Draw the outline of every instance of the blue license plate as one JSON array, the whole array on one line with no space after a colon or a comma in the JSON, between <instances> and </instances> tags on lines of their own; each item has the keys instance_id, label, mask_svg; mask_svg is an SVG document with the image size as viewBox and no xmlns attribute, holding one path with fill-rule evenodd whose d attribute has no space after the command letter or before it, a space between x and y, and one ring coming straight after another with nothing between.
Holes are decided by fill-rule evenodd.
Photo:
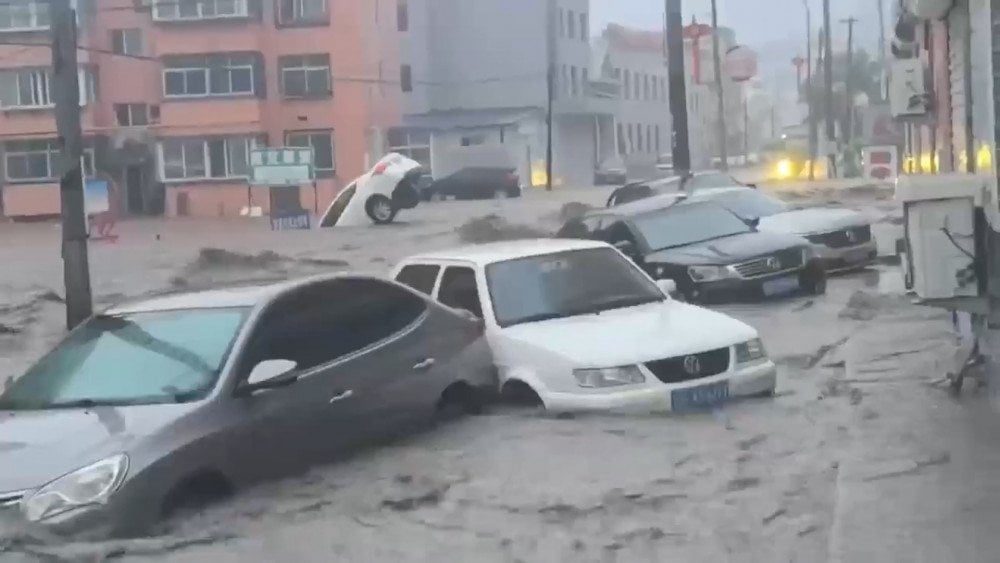
<instances>
[{"instance_id":1,"label":"blue license plate","mask_svg":"<svg viewBox=\"0 0 1000 563\"><path fill-rule=\"evenodd\" d=\"M796 291L800 288L798 276L787 276L762 282L762 290L765 296L769 296L780 295Z\"/></svg>"},{"instance_id":2,"label":"blue license plate","mask_svg":"<svg viewBox=\"0 0 1000 563\"><path fill-rule=\"evenodd\" d=\"M729 392L728 381L724 381L683 389L678 389L671 392L671 405L673 411L698 410L718 406L729 398Z\"/></svg>"}]
</instances>

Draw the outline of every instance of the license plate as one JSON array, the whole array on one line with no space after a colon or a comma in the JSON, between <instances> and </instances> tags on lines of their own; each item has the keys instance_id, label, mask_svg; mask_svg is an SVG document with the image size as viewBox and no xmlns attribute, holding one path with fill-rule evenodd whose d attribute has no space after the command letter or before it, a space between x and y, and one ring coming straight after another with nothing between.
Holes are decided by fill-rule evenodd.
<instances>
[{"instance_id":1,"label":"license plate","mask_svg":"<svg viewBox=\"0 0 1000 563\"><path fill-rule=\"evenodd\" d=\"M728 380L684 389L678 389L671 392L671 402L672 410L679 411L703 409L718 406L729 398Z\"/></svg>"},{"instance_id":2,"label":"license plate","mask_svg":"<svg viewBox=\"0 0 1000 563\"><path fill-rule=\"evenodd\" d=\"M765 296L770 296L783 294L793 292L799 290L799 280L797 276L788 276L763 282L762 289Z\"/></svg>"}]
</instances>

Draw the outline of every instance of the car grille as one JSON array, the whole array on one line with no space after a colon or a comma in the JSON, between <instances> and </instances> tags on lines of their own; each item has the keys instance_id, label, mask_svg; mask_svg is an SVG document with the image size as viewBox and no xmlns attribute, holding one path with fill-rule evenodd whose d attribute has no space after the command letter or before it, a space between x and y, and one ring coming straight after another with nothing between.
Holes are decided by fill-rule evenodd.
<instances>
[{"instance_id":1,"label":"car grille","mask_svg":"<svg viewBox=\"0 0 1000 563\"><path fill-rule=\"evenodd\" d=\"M841 248L853 246L871 241L871 227L867 225L866 226L856 227L819 234L806 237L809 241L815 244L820 244L832 248Z\"/></svg>"},{"instance_id":2,"label":"car grille","mask_svg":"<svg viewBox=\"0 0 1000 563\"><path fill-rule=\"evenodd\" d=\"M700 353L647 362L646 367L663 383L678 383L718 375L727 371L730 364L730 349L726 347Z\"/></svg>"},{"instance_id":3,"label":"car grille","mask_svg":"<svg viewBox=\"0 0 1000 563\"><path fill-rule=\"evenodd\" d=\"M776 273L795 269L802 266L803 258L803 253L801 248L792 248L782 250L772 255L762 257L738 264L734 266L739 275L744 278L753 278Z\"/></svg>"}]
</instances>

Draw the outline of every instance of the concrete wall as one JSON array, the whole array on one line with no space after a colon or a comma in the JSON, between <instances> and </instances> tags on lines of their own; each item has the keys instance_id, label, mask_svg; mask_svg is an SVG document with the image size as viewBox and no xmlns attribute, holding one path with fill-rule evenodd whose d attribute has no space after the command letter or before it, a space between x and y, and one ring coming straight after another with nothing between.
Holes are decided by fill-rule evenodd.
<instances>
[{"instance_id":1,"label":"concrete wall","mask_svg":"<svg viewBox=\"0 0 1000 563\"><path fill-rule=\"evenodd\" d=\"M612 66L624 76L626 70L630 74L630 91L627 97L623 95L619 109L614 118L625 127L626 136L624 160L630 169L645 169L646 174L652 170L660 154L669 154L671 150L671 118L669 108L669 97L666 91L661 91L661 83L666 86L667 71L662 53L657 51L649 52L621 49L612 44L608 50ZM657 151L655 141L651 144L644 141L641 151L634 142L632 147L627 141L627 124L632 124L633 128L642 126L645 138L649 125L659 129L659 151ZM640 98L635 97L634 81L636 75L657 81L654 98L652 88L647 99L644 88L640 88Z\"/></svg>"}]
</instances>

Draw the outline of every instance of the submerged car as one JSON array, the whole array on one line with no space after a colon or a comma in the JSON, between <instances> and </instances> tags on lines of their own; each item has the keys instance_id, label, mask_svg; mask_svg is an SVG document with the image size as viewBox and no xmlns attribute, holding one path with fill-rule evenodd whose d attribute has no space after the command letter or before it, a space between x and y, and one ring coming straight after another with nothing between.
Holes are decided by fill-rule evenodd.
<instances>
[{"instance_id":1,"label":"submerged car","mask_svg":"<svg viewBox=\"0 0 1000 563\"><path fill-rule=\"evenodd\" d=\"M755 188L754 184L743 184L728 174L716 171L699 171L678 175L674 175L661 179L630 183L614 191L609 197L606 203L607 208L624 204L659 195L682 193L691 193L705 189L734 187L741 186Z\"/></svg>"},{"instance_id":2,"label":"submerged car","mask_svg":"<svg viewBox=\"0 0 1000 563\"><path fill-rule=\"evenodd\" d=\"M552 411L605 410L679 411L716 406L730 397L773 394L777 370L768 357L755 329L731 317L670 298L673 284L666 280L656 282L613 247L598 241L543 239L484 244L410 257L397 264L392 277L452 307L467 310L483 319L504 395L535 398Z\"/></svg>"},{"instance_id":3,"label":"submerged car","mask_svg":"<svg viewBox=\"0 0 1000 563\"><path fill-rule=\"evenodd\" d=\"M387 224L392 222L400 210L414 208L421 201L417 185L425 172L419 163L396 153L390 153L378 161L369 172L361 176L340 191L325 211L320 220L320 227L362 226L370 222L377 224Z\"/></svg>"},{"instance_id":4,"label":"submerged car","mask_svg":"<svg viewBox=\"0 0 1000 563\"><path fill-rule=\"evenodd\" d=\"M794 293L821 294L826 290L826 272L809 241L796 235L758 231L752 221L745 221L721 205L706 201L686 201L673 196L654 196L637 202L589 213L567 222L558 233L559 237L601 240L619 248L654 278L673 280L684 298L694 301L722 301L738 299L756 299Z\"/></svg>"},{"instance_id":5,"label":"submerged car","mask_svg":"<svg viewBox=\"0 0 1000 563\"><path fill-rule=\"evenodd\" d=\"M627 183L627 171L625 163L621 158L613 157L606 160L599 165L595 171L594 182L595 185L622 185Z\"/></svg>"},{"instance_id":6,"label":"submerged car","mask_svg":"<svg viewBox=\"0 0 1000 563\"><path fill-rule=\"evenodd\" d=\"M479 166L464 168L452 174L434 181L422 189L421 194L422 198L428 201L450 198L461 199L499 199L520 197L522 193L521 181L514 168L508 167L496 167Z\"/></svg>"},{"instance_id":7,"label":"submerged car","mask_svg":"<svg viewBox=\"0 0 1000 563\"><path fill-rule=\"evenodd\" d=\"M157 519L190 502L269 478L286 475L331 459L356 446L384 438L442 412L474 408L485 393L495 392L496 379L480 321L469 318L393 281L358 275L339 275L266 286L164 296L118 307L89 319L0 394L0 512L15 511L28 526L59 534L82 532L128 536L144 533Z\"/></svg>"},{"instance_id":8,"label":"submerged car","mask_svg":"<svg viewBox=\"0 0 1000 563\"><path fill-rule=\"evenodd\" d=\"M760 231L799 235L810 241L817 256L827 270L836 271L860 268L871 264L877 257L876 241L872 237L871 220L861 213L854 210L843 208L816 207L798 208L765 193L744 187L703 188L689 193L677 193L672 201L669 196L658 199L665 206L671 205L682 198L688 201L713 201L723 206L744 220L754 222Z\"/></svg>"}]
</instances>

